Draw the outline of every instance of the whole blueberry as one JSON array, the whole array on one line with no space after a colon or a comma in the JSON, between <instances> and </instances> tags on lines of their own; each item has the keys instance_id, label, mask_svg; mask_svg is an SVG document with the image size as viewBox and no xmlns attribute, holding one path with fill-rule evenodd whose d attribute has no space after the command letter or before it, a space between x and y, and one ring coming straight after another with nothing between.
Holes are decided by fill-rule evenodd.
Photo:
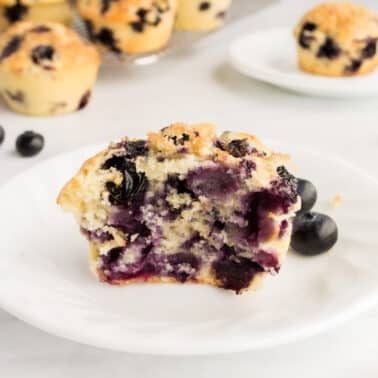
<instances>
[{"instance_id":1,"label":"whole blueberry","mask_svg":"<svg viewBox=\"0 0 378 378\"><path fill-rule=\"evenodd\" d=\"M1 125L0 128L0 145L2 144L5 138L5 131L3 127Z\"/></svg>"},{"instance_id":2,"label":"whole blueberry","mask_svg":"<svg viewBox=\"0 0 378 378\"><path fill-rule=\"evenodd\" d=\"M337 226L333 219L324 214L313 212L307 212L305 213L299 214L294 218L293 225L293 230L291 242L291 246L294 250L303 255L312 256L323 253L331 249L335 244L338 238L338 231Z\"/></svg>"},{"instance_id":3,"label":"whole blueberry","mask_svg":"<svg viewBox=\"0 0 378 378\"><path fill-rule=\"evenodd\" d=\"M44 137L40 134L36 133L33 131L26 131L18 136L16 140L16 149L21 156L26 157L30 157L35 155L39 153L43 149L44 145Z\"/></svg>"},{"instance_id":4,"label":"whole blueberry","mask_svg":"<svg viewBox=\"0 0 378 378\"><path fill-rule=\"evenodd\" d=\"M297 181L297 191L299 196L300 196L302 204L301 205L301 209L298 211L301 213L311 210L316 202L317 198L317 192L316 188L313 183L305 179L298 178Z\"/></svg>"}]
</instances>

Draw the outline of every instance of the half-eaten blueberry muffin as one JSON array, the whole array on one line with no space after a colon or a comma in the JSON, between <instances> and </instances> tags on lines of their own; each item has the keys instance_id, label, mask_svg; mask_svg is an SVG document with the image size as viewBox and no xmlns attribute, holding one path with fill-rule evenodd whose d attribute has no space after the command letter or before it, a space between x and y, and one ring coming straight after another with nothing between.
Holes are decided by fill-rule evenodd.
<instances>
[{"instance_id":1,"label":"half-eaten blueberry muffin","mask_svg":"<svg viewBox=\"0 0 378 378\"><path fill-rule=\"evenodd\" d=\"M178 0L178 7L176 21L176 28L181 30L196 31L210 31L218 28L222 26L232 1L233 0Z\"/></svg>"},{"instance_id":2,"label":"half-eaten blueberry muffin","mask_svg":"<svg viewBox=\"0 0 378 378\"><path fill-rule=\"evenodd\" d=\"M377 44L378 36L378 16L362 7L345 2L336 2L320 4L304 15L294 31L296 41L298 62L300 68L304 71L320 75L331 76L342 76L361 75L370 72L376 68L378 64Z\"/></svg>"},{"instance_id":3,"label":"half-eaten blueberry muffin","mask_svg":"<svg viewBox=\"0 0 378 378\"><path fill-rule=\"evenodd\" d=\"M100 57L95 47L84 41L72 30L59 23L39 23L26 21L16 23L0 35L0 94L12 110L29 115L53 115L71 112L84 108L90 100L92 89L95 83L100 62Z\"/></svg>"},{"instance_id":4,"label":"half-eaten blueberry muffin","mask_svg":"<svg viewBox=\"0 0 378 378\"><path fill-rule=\"evenodd\" d=\"M54 22L59 22L70 26L72 19L72 9L69 0L0 0L0 30L4 30L12 24L19 21L30 21L43 22L47 21Z\"/></svg>"},{"instance_id":5,"label":"half-eaten blueberry muffin","mask_svg":"<svg viewBox=\"0 0 378 378\"><path fill-rule=\"evenodd\" d=\"M255 136L242 133L226 132L217 138L212 125L205 124L190 126L178 123L149 134L147 140L132 140L125 138L87 161L74 178L65 185L58 198L58 202L64 209L73 213L90 245L90 266L101 281L119 285L135 282L180 282L205 283L234 291L238 293L254 287L265 274L278 272L289 245L291 233L291 220L299 205L296 180L285 167L289 156L273 152L262 144Z\"/></svg>"},{"instance_id":6,"label":"half-eaten blueberry muffin","mask_svg":"<svg viewBox=\"0 0 378 378\"><path fill-rule=\"evenodd\" d=\"M119 54L123 53L128 54L141 54L159 50L165 47L171 37L176 9L176 0L78 0L77 6L80 14L86 26L90 39L104 50Z\"/></svg>"}]
</instances>

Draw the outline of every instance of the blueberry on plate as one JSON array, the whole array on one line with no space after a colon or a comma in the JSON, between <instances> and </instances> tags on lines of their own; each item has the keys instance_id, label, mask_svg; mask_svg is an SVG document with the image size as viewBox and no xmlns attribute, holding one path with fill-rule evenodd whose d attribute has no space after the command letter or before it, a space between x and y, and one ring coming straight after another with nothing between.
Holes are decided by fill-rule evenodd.
<instances>
[{"instance_id":1,"label":"blueberry on plate","mask_svg":"<svg viewBox=\"0 0 378 378\"><path fill-rule=\"evenodd\" d=\"M2 144L5 138L5 131L3 127L1 125L0 128L0 145Z\"/></svg>"},{"instance_id":2,"label":"blueberry on plate","mask_svg":"<svg viewBox=\"0 0 378 378\"><path fill-rule=\"evenodd\" d=\"M309 181L305 179L298 178L297 181L297 192L301 199L301 209L297 212L302 213L303 213L308 211L312 209L312 208L316 202L317 198L317 191L315 186Z\"/></svg>"},{"instance_id":3,"label":"blueberry on plate","mask_svg":"<svg viewBox=\"0 0 378 378\"><path fill-rule=\"evenodd\" d=\"M291 246L294 250L303 255L312 256L323 253L331 249L335 244L338 238L338 231L337 226L333 219L328 216L327 215L315 212L307 212L299 214L294 218L293 225L293 230L291 242Z\"/></svg>"},{"instance_id":4,"label":"blueberry on plate","mask_svg":"<svg viewBox=\"0 0 378 378\"><path fill-rule=\"evenodd\" d=\"M43 149L44 145L44 137L40 134L36 133L33 131L26 131L17 137L16 142L16 149L21 156L26 157L30 157L35 155L39 153Z\"/></svg>"}]
</instances>

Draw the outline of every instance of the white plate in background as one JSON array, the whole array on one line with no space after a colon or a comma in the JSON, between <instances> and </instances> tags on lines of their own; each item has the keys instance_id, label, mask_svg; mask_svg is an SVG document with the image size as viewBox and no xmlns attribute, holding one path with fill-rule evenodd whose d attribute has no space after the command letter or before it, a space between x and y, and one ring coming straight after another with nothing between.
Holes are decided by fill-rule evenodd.
<instances>
[{"instance_id":1,"label":"white plate in background","mask_svg":"<svg viewBox=\"0 0 378 378\"><path fill-rule=\"evenodd\" d=\"M230 61L233 66L242 73L249 76L276 86L309 95L339 98L348 98L372 96L378 96L378 70L372 73L363 76L338 78L315 75L301 71L297 65L295 46L295 42L292 30L288 28L280 28L261 31L239 38L232 43L229 50Z\"/></svg>"},{"instance_id":2,"label":"white plate in background","mask_svg":"<svg viewBox=\"0 0 378 378\"><path fill-rule=\"evenodd\" d=\"M378 295L378 241L377 237L378 185L373 178L341 160L283 145L276 145L281 151L291 152L300 175L310 179L317 185L319 196L317 210L326 212L336 219L339 227L339 242L331 253L315 257L306 258L290 253L279 275L267 278L260 290L238 296L223 290L200 285L136 284L124 287L116 287L97 282L88 269L87 244L70 214L63 213L55 203L56 195L62 186L75 172L84 160L99 150L99 146L89 147L45 161L9 181L0 188L0 278L0 306L24 321L55 335L95 346L130 352L179 355L226 353L281 344L323 331L346 320L377 303ZM335 194L341 194L344 200L337 209L332 209L328 203Z\"/></svg>"}]
</instances>

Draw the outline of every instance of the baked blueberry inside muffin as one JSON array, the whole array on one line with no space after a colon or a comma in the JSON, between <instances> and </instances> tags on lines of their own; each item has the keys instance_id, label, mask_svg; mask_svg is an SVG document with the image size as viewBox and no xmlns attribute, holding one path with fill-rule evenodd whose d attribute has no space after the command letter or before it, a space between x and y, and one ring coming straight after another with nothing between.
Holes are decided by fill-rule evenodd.
<instances>
[{"instance_id":1,"label":"baked blueberry inside muffin","mask_svg":"<svg viewBox=\"0 0 378 378\"><path fill-rule=\"evenodd\" d=\"M300 68L305 71L316 74L330 76L345 76L365 74L375 69L378 63L377 47L378 33L378 19L377 15L360 6L344 2L320 4L304 15L297 26L294 33L296 38L298 62Z\"/></svg>"},{"instance_id":2,"label":"baked blueberry inside muffin","mask_svg":"<svg viewBox=\"0 0 378 378\"><path fill-rule=\"evenodd\" d=\"M112 284L127 284L133 282L192 282L205 283L238 292L254 287L265 274L278 272L289 245L291 230L291 218L299 206L295 179L285 167L289 157L273 152L264 146L256 137L248 134L227 132L217 138L212 125L194 125L175 124L154 133L150 133L147 140L131 140L126 138L88 160L75 177L66 184L59 195L58 202L64 209L73 213L90 244L90 266L100 280Z\"/></svg>"},{"instance_id":3,"label":"baked blueberry inside muffin","mask_svg":"<svg viewBox=\"0 0 378 378\"><path fill-rule=\"evenodd\" d=\"M175 27L178 29L192 31L209 31L221 27L224 23L226 15L231 4L231 0L178 0L178 7Z\"/></svg>"},{"instance_id":4,"label":"baked blueberry inside muffin","mask_svg":"<svg viewBox=\"0 0 378 378\"><path fill-rule=\"evenodd\" d=\"M82 109L88 102L95 82L100 62L99 54L95 48L82 40L75 32L58 23L42 23L20 22L11 26L7 31L0 35L0 94L12 110L22 113L33 115L56 115Z\"/></svg>"},{"instance_id":5,"label":"baked blueberry inside muffin","mask_svg":"<svg viewBox=\"0 0 378 378\"><path fill-rule=\"evenodd\" d=\"M46 22L44 21L59 22L66 25L70 25L72 21L72 10L69 1L65 0L0 0L0 30L4 30L12 24L18 21L27 21Z\"/></svg>"},{"instance_id":6,"label":"baked blueberry inside muffin","mask_svg":"<svg viewBox=\"0 0 378 378\"><path fill-rule=\"evenodd\" d=\"M163 48L167 43L172 33L174 18L176 10L176 0L78 0L78 10L85 23L90 39L104 49L116 53L136 54L152 52Z\"/></svg>"}]
</instances>

